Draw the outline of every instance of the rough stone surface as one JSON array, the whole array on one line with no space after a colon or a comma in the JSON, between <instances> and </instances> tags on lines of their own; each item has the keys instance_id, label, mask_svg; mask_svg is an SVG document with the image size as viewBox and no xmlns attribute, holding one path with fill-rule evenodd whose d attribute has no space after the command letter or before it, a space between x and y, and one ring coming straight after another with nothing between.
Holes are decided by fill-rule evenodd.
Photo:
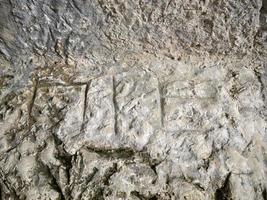
<instances>
[{"instance_id":1,"label":"rough stone surface","mask_svg":"<svg viewBox=\"0 0 267 200\"><path fill-rule=\"evenodd\" d=\"M254 200L267 200L267 113L266 109L267 81L267 0L80 0L0 0L0 200L89 200Z\"/></svg>"}]
</instances>

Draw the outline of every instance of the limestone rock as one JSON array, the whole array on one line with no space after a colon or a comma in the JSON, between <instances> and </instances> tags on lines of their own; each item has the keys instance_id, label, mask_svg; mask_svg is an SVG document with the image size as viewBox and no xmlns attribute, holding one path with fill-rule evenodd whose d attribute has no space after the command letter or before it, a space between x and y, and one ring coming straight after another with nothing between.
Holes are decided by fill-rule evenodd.
<instances>
[{"instance_id":1,"label":"limestone rock","mask_svg":"<svg viewBox=\"0 0 267 200\"><path fill-rule=\"evenodd\" d=\"M267 200L267 136L266 132L267 60L267 4L265 0L170 0L166 1L152 0L38 0L34 1L20 0L0 0L0 199L11 200L15 199L36 200L73 200L87 199L98 200L211 200Z\"/></svg>"}]
</instances>

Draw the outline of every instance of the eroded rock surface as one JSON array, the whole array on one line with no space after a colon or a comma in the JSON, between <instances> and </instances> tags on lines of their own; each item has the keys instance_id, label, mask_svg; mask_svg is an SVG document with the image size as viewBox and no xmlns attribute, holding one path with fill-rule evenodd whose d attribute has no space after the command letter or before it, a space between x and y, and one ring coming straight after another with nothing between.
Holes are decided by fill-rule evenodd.
<instances>
[{"instance_id":1,"label":"eroded rock surface","mask_svg":"<svg viewBox=\"0 0 267 200\"><path fill-rule=\"evenodd\" d=\"M223 0L183 1L177 0L161 1L153 0L127 1L115 0L66 0L48 1L0 0L0 199L53 200L78 200L82 199L109 200L181 200L267 200L267 155L266 114L267 76L266 72L267 50L267 4L265 0Z\"/></svg>"}]
</instances>

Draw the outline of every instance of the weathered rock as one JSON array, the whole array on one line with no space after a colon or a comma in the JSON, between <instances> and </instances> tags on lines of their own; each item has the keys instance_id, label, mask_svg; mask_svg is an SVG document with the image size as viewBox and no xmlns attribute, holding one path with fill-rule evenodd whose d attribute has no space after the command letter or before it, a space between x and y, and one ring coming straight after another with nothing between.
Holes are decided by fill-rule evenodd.
<instances>
[{"instance_id":1,"label":"weathered rock","mask_svg":"<svg viewBox=\"0 0 267 200\"><path fill-rule=\"evenodd\" d=\"M267 4L265 0L220 0L185 1L173 0L166 1L150 0L133 1L129 0L90 0L85 1L73 0L44 1L8 0L0 0L0 199L53 199L83 199L108 200L127 199L132 200L157 199L161 200L184 199L197 200L202 199L267 200L267 152L266 115L267 75L266 71L267 51Z\"/></svg>"}]
</instances>

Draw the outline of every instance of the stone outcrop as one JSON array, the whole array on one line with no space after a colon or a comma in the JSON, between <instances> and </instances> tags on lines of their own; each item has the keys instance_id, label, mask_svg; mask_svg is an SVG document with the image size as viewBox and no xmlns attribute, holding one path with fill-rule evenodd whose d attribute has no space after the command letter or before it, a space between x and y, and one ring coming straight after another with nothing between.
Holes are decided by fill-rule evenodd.
<instances>
[{"instance_id":1,"label":"stone outcrop","mask_svg":"<svg viewBox=\"0 0 267 200\"><path fill-rule=\"evenodd\" d=\"M7 200L19 199L32 200L86 200L175 200L267 200L267 137L266 133L267 57L267 4L265 0L135 0L0 0L0 199Z\"/></svg>"}]
</instances>

